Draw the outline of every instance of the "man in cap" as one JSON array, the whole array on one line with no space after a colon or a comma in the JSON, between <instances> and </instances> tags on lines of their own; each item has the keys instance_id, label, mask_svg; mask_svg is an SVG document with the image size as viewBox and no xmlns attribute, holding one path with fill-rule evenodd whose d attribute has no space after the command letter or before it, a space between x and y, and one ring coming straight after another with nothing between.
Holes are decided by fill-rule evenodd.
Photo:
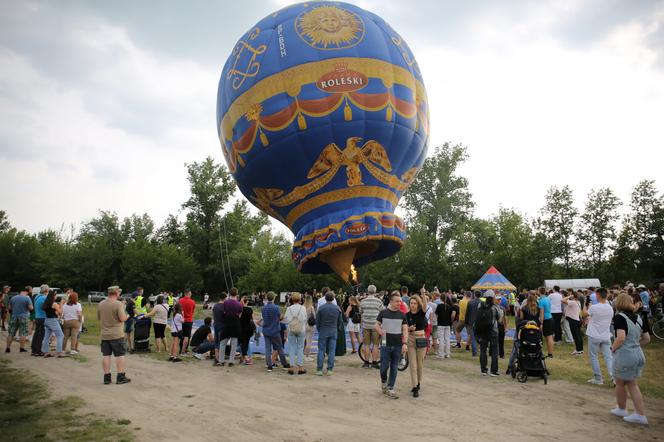
<instances>
[{"instance_id":1,"label":"man in cap","mask_svg":"<svg viewBox=\"0 0 664 442\"><path fill-rule=\"evenodd\" d=\"M97 315L100 321L101 333L101 349L103 357L102 363L104 374L104 384L111 384L111 355L115 356L116 360L117 373L116 384L122 384L130 382L130 379L125 376L125 362L126 344L124 330L124 323L128 317L123 304L118 298L121 292L121 288L117 286L112 286L108 288L108 298L99 304Z\"/></svg>"},{"instance_id":2,"label":"man in cap","mask_svg":"<svg viewBox=\"0 0 664 442\"><path fill-rule=\"evenodd\" d=\"M25 343L28 333L28 320L30 312L33 310L33 305L28 293L27 288L24 288L18 295L11 298L9 302L9 310L11 314L11 318L9 326L9 333L7 337L6 353L10 353L10 349L13 339L18 331L20 338L20 352L28 352L25 348Z\"/></svg>"}]
</instances>

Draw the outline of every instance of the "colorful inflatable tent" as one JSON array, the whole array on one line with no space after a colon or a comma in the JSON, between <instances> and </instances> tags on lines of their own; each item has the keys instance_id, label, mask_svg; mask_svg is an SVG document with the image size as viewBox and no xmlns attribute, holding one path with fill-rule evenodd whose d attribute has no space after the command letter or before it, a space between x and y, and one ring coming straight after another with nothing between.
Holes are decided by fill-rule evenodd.
<instances>
[{"instance_id":1,"label":"colorful inflatable tent","mask_svg":"<svg viewBox=\"0 0 664 442\"><path fill-rule=\"evenodd\" d=\"M473 290L486 290L490 289L495 290L516 290L516 287L506 278L492 265L489 270L470 288Z\"/></svg>"}]
</instances>

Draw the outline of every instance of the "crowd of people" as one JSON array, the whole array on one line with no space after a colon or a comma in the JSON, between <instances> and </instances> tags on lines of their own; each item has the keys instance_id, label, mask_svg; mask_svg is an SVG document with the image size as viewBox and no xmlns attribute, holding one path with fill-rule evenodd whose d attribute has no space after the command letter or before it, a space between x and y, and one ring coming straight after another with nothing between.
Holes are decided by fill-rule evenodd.
<instances>
[{"instance_id":1,"label":"crowd of people","mask_svg":"<svg viewBox=\"0 0 664 442\"><path fill-rule=\"evenodd\" d=\"M140 287L129 296L122 296L119 286L108 287L108 298L99 304L97 314L100 324L104 384L111 384L111 356L116 358L116 384L131 382L125 373L125 354L134 350L138 323L148 321L154 331L156 350L168 352L170 362L180 362L185 355L212 360L214 366L253 365L250 339L263 336L266 371L271 372L278 364L291 375L305 375L307 363L315 362L311 355L314 333L318 333L314 375L334 375L335 357L346 354L346 331L350 336L351 354L362 351L363 369L379 369L382 392L389 398L398 399L396 388L399 361L407 354L412 397L419 398L423 383L423 367L426 356L444 359L452 357L452 347L479 357L480 373L485 376L499 377L498 360L505 357L505 339L510 315L514 316L515 337L507 366L508 375L515 369L520 333L526 326L540 330L547 358L553 358L556 344L565 341L574 344L574 357L584 356L583 329L588 339L590 368L593 375L587 382L598 386L606 383L599 365L602 356L614 387L617 405L611 412L628 422L646 424L647 420L638 381L646 363L641 347L649 341L649 319L664 296L664 284L655 291L629 283L624 287L576 290L557 287L511 293L492 290L456 293L422 288L415 293L404 287L399 290L379 292L370 284L364 292L348 295L335 292L326 287L319 293L288 293L284 311L276 303L276 293L270 292L252 297L260 305L260 317L255 318L248 294L240 295L236 287L221 295L213 305L208 295L205 304L213 311L192 334L196 304L189 289L177 300L170 294L159 294L151 304ZM9 286L2 289L2 328L5 324L5 314L10 313L6 352L10 352L14 336L19 335L19 352L26 352L27 337L31 335L31 355L47 357L65 357L78 352L78 340L84 320L77 293L69 288L61 301L45 283L33 297L31 287L26 287L16 296L8 298ZM634 403L634 413L627 413L627 392ZM168 327L171 337L170 347L165 334Z\"/></svg>"}]
</instances>

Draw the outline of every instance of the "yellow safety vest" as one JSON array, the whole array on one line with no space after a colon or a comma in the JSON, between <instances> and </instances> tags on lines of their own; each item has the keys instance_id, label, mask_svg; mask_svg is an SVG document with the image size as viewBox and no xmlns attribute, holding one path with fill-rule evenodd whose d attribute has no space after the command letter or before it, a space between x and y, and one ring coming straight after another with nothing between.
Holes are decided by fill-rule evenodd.
<instances>
[{"instance_id":1,"label":"yellow safety vest","mask_svg":"<svg viewBox=\"0 0 664 442\"><path fill-rule=\"evenodd\" d=\"M145 306L142 306L143 296L140 295L136 297L135 302L135 308L134 310L136 315L142 315L147 314L147 310Z\"/></svg>"},{"instance_id":2,"label":"yellow safety vest","mask_svg":"<svg viewBox=\"0 0 664 442\"><path fill-rule=\"evenodd\" d=\"M174 304L174 297L170 295L168 296L167 297L167 303L171 308Z\"/></svg>"}]
</instances>

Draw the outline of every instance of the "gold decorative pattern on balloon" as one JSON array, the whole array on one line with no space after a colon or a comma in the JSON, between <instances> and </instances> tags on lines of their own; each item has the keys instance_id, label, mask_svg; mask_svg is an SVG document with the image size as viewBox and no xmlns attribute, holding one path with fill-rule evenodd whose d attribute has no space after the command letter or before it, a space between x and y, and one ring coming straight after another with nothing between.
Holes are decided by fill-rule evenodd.
<instances>
[{"instance_id":1,"label":"gold decorative pattern on balloon","mask_svg":"<svg viewBox=\"0 0 664 442\"><path fill-rule=\"evenodd\" d=\"M346 182L348 187L364 186L360 165L364 166L375 179L389 187L401 192L405 191L415 177L417 169L413 168L406 172L402 176L403 181L390 173L392 169L388 156L383 146L375 140L369 140L360 147L357 143L363 139L359 137L349 137L344 150L340 149L335 143L331 143L325 147L309 171L306 178L313 180L303 185L294 187L290 193L283 195L283 191L275 189L268 189L254 188L254 200L259 207L269 213L274 213L273 207L287 207L318 191L328 184L343 166L346 171ZM318 200L293 210L287 217L286 224L290 225L305 212L330 202L318 195ZM390 198L394 193L388 190L389 195L383 199L390 199L395 207L399 198ZM376 186L372 191L378 191Z\"/></svg>"},{"instance_id":2,"label":"gold decorative pattern on balloon","mask_svg":"<svg viewBox=\"0 0 664 442\"><path fill-rule=\"evenodd\" d=\"M355 46L363 39L365 31L364 23L359 16L345 9L335 6L320 6L301 13L294 22L296 32L303 41L313 48L325 50L343 49Z\"/></svg>"},{"instance_id":3,"label":"gold decorative pattern on balloon","mask_svg":"<svg viewBox=\"0 0 664 442\"><path fill-rule=\"evenodd\" d=\"M398 48L404 60L408 66L421 75L419 67L416 60L407 46L403 41L401 37L397 36L396 37L392 37L392 41Z\"/></svg>"},{"instance_id":4,"label":"gold decorative pattern on balloon","mask_svg":"<svg viewBox=\"0 0 664 442\"><path fill-rule=\"evenodd\" d=\"M257 47L252 46L249 42L256 39L260 34L260 28L255 28L249 34L247 40L240 40L233 49L232 54L235 59L233 66L227 73L226 77L227 81L232 79L232 87L236 90L241 87L247 78L255 77L258 73L260 69L260 63L256 60L257 56L266 51L267 46L263 44ZM243 67L238 67L239 62L243 64ZM247 61L245 54L250 55Z\"/></svg>"}]
</instances>

